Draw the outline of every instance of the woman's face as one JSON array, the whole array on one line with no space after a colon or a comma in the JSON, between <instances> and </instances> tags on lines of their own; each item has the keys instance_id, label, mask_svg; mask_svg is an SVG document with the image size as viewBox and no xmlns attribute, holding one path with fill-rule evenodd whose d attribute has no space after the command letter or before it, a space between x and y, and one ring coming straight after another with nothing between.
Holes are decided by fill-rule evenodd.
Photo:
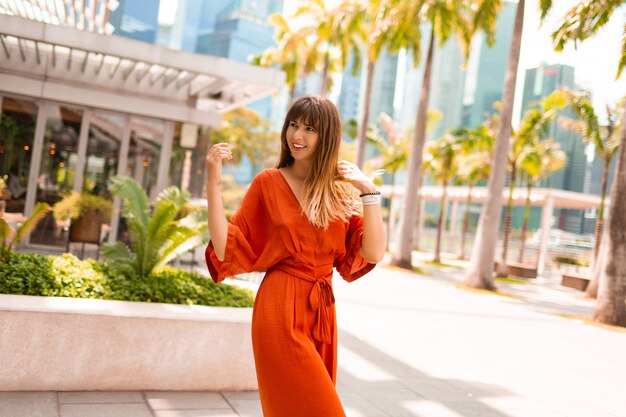
<instances>
[{"instance_id":1,"label":"woman's face","mask_svg":"<svg viewBox=\"0 0 626 417\"><path fill-rule=\"evenodd\" d=\"M286 134L286 138L292 157L296 160L306 160L311 158L314 152L319 136L319 134L317 130L311 126L307 125L301 120L290 120Z\"/></svg>"}]
</instances>

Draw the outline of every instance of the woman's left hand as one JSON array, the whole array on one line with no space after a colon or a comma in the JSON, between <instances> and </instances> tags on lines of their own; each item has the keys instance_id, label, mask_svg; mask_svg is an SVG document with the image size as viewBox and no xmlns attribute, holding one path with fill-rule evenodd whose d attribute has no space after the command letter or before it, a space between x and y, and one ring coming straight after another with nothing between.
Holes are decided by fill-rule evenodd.
<instances>
[{"instance_id":1,"label":"woman's left hand","mask_svg":"<svg viewBox=\"0 0 626 417\"><path fill-rule=\"evenodd\" d=\"M376 189L371 179L362 172L356 165L351 163L348 161L343 160L338 162L337 166L339 175L341 180L348 181L356 188L363 193L368 192L372 192L376 190Z\"/></svg>"}]
</instances>

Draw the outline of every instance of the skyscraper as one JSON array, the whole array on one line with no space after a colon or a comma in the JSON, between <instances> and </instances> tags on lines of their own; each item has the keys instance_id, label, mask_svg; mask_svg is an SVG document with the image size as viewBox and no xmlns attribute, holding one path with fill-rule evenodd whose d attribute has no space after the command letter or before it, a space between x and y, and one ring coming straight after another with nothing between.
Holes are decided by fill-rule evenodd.
<instances>
[{"instance_id":1,"label":"skyscraper","mask_svg":"<svg viewBox=\"0 0 626 417\"><path fill-rule=\"evenodd\" d=\"M118 0L119 4L117 8L110 14L109 22L115 27L113 34L151 43L156 43L158 28L158 15L160 0Z\"/></svg>"}]
</instances>

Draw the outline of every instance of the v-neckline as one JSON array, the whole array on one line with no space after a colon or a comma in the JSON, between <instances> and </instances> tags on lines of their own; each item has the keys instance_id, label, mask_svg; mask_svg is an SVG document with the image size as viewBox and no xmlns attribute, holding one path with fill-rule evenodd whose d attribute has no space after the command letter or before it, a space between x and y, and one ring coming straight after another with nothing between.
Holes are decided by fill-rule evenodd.
<instances>
[{"instance_id":1,"label":"v-neckline","mask_svg":"<svg viewBox=\"0 0 626 417\"><path fill-rule=\"evenodd\" d=\"M289 183L287 179L283 173L280 169L276 168L276 170L281 178L282 178L284 184L289 190L293 200L300 210L300 211L304 216L304 211L300 202L296 195L295 191L293 189Z\"/></svg>"}]
</instances>

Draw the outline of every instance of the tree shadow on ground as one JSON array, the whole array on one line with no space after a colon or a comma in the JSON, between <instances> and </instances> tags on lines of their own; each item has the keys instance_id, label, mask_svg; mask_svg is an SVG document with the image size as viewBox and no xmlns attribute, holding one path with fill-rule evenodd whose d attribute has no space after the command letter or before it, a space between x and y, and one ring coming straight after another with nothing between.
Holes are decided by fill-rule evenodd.
<instances>
[{"instance_id":1,"label":"tree shadow on ground","mask_svg":"<svg viewBox=\"0 0 626 417\"><path fill-rule=\"evenodd\" d=\"M358 375L360 370L350 369L339 361L338 380L337 387L344 405L349 416L390 417L511 417L481 402L482 398L515 395L503 387L472 381L449 379L443 379L429 375L414 368L345 331L341 330L339 337L340 342L339 355L348 354L368 359L362 366L371 367L366 376Z\"/></svg>"}]
</instances>

